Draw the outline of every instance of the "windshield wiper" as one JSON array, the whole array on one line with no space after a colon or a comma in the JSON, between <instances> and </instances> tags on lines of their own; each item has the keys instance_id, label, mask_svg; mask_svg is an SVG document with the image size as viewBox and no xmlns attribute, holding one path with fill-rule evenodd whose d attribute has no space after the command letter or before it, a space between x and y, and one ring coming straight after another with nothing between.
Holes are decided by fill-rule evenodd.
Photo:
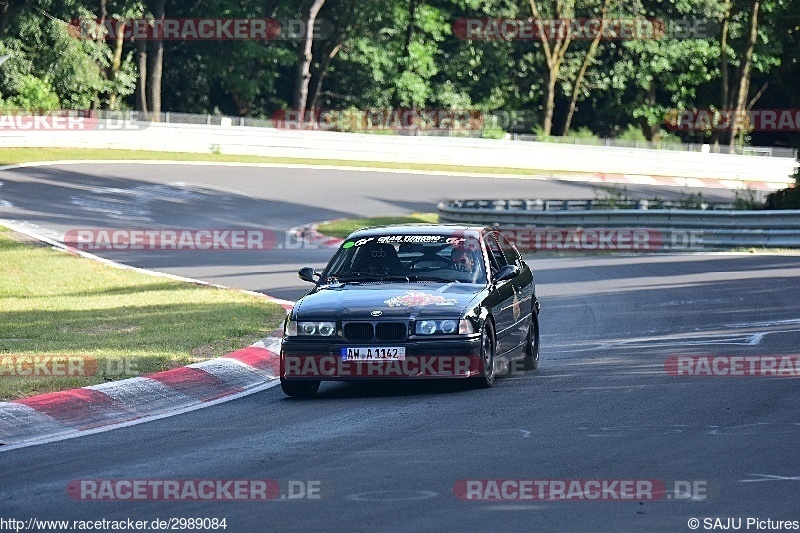
<instances>
[{"instance_id":1,"label":"windshield wiper","mask_svg":"<svg viewBox=\"0 0 800 533\"><path fill-rule=\"evenodd\" d=\"M347 276L337 276L336 278L339 282L344 283L367 281L398 281L409 282L410 280L408 276L392 275L384 275L369 273L362 273L351 273Z\"/></svg>"},{"instance_id":2,"label":"windshield wiper","mask_svg":"<svg viewBox=\"0 0 800 533\"><path fill-rule=\"evenodd\" d=\"M427 282L448 283L461 283L461 281L456 279L445 278L435 277L426 277L412 276L413 281Z\"/></svg>"}]
</instances>

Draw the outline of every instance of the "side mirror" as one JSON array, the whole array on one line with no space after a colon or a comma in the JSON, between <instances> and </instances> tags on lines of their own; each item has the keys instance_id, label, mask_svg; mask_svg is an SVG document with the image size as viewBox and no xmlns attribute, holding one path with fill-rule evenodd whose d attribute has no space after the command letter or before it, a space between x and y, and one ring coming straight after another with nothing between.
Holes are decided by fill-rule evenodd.
<instances>
[{"instance_id":1,"label":"side mirror","mask_svg":"<svg viewBox=\"0 0 800 533\"><path fill-rule=\"evenodd\" d=\"M510 280L516 277L520 274L520 268L515 265L504 265L498 273L496 277L496 281L498 282Z\"/></svg>"},{"instance_id":2,"label":"side mirror","mask_svg":"<svg viewBox=\"0 0 800 533\"><path fill-rule=\"evenodd\" d=\"M308 282L317 283L315 278L319 278L320 274L316 272L314 268L310 267L302 267L298 272L298 276L303 280Z\"/></svg>"}]
</instances>

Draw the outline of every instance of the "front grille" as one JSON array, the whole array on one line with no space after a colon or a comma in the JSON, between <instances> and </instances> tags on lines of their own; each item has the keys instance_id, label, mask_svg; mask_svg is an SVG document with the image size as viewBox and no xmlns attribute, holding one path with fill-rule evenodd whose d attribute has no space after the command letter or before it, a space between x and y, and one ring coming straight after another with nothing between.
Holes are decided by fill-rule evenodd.
<instances>
[{"instance_id":1,"label":"front grille","mask_svg":"<svg viewBox=\"0 0 800 533\"><path fill-rule=\"evenodd\" d=\"M375 323L365 322L351 322L343 324L343 331L345 339L349 341L398 341L405 340L407 335L407 324L403 322L379 322Z\"/></svg>"},{"instance_id":2,"label":"front grille","mask_svg":"<svg viewBox=\"0 0 800 533\"><path fill-rule=\"evenodd\" d=\"M356 341L368 341L373 339L374 335L373 324L366 322L352 322L344 324L343 331L345 339Z\"/></svg>"},{"instance_id":3,"label":"front grille","mask_svg":"<svg viewBox=\"0 0 800 533\"><path fill-rule=\"evenodd\" d=\"M384 323L378 323L376 326L376 336L379 341L396 341L405 339L407 331L407 327L405 323L388 322Z\"/></svg>"}]
</instances>

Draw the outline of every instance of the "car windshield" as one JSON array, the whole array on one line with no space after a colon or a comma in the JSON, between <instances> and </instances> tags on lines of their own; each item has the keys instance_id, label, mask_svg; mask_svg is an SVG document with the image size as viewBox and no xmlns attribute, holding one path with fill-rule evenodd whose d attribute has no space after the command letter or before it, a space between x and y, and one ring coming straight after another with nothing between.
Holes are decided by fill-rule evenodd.
<instances>
[{"instance_id":1,"label":"car windshield","mask_svg":"<svg viewBox=\"0 0 800 533\"><path fill-rule=\"evenodd\" d=\"M487 279L484 261L479 242L476 238L445 235L419 235L387 234L376 236L346 240L331 260L324 274L326 282L370 282L379 281L465 283L485 284Z\"/></svg>"}]
</instances>

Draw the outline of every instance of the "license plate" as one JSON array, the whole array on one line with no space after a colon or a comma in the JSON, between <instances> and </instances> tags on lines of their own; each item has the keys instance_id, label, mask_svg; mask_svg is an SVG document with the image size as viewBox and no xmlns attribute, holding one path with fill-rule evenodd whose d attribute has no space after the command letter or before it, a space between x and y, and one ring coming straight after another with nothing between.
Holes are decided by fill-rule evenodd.
<instances>
[{"instance_id":1,"label":"license plate","mask_svg":"<svg viewBox=\"0 0 800 533\"><path fill-rule=\"evenodd\" d=\"M405 360L405 347L346 347L341 349L341 356L343 361L372 361L395 360Z\"/></svg>"}]
</instances>

